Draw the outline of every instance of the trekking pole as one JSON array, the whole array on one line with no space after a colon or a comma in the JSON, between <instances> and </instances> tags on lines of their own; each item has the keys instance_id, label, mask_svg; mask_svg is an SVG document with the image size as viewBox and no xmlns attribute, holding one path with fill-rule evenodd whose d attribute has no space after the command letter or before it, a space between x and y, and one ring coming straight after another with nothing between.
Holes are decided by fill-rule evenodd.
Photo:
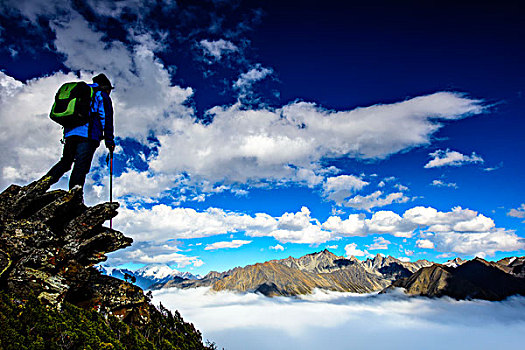
<instances>
[{"instance_id":1,"label":"trekking pole","mask_svg":"<svg viewBox=\"0 0 525 350\"><path fill-rule=\"evenodd\" d=\"M113 153L110 149L110 151L106 159L106 162L109 162L110 174L110 203L112 203L112 185L113 167ZM110 229L112 229L112 217L110 220Z\"/></svg>"},{"instance_id":2,"label":"trekking pole","mask_svg":"<svg viewBox=\"0 0 525 350\"><path fill-rule=\"evenodd\" d=\"M110 151L110 203L112 203L112 186L113 168L113 151ZM112 229L112 217L110 220L110 229Z\"/></svg>"}]
</instances>

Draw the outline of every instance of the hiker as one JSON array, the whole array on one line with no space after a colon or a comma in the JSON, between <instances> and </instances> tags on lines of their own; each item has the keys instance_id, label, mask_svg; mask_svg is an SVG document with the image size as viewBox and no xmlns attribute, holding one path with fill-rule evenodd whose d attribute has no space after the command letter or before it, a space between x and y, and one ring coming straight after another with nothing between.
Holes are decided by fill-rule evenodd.
<instances>
[{"instance_id":1,"label":"hiker","mask_svg":"<svg viewBox=\"0 0 525 350\"><path fill-rule=\"evenodd\" d=\"M86 176L90 169L93 156L103 138L111 156L115 147L113 131L113 109L110 94L113 87L109 79L103 74L99 74L93 78L93 84L89 84L95 91L92 102L90 113L89 121L82 125L74 127L64 127L64 145L62 157L49 171L44 177L51 177L50 184L54 184L74 165L69 181L69 190L78 185L83 188Z\"/></svg>"}]
</instances>

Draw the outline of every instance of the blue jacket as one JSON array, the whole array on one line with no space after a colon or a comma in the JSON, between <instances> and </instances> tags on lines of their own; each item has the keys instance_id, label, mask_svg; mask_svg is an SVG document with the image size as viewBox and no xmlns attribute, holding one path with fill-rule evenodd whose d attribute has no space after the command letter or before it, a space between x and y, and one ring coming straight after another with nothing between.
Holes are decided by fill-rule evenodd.
<instances>
[{"instance_id":1,"label":"blue jacket","mask_svg":"<svg viewBox=\"0 0 525 350\"><path fill-rule=\"evenodd\" d=\"M71 128L64 128L64 137L67 138L73 136L79 136L91 139L99 142L104 138L106 145L114 145L113 111L112 102L109 96L106 92L99 90L97 84L90 84L88 85L94 88L95 92L91 109L91 121L83 125Z\"/></svg>"}]
</instances>

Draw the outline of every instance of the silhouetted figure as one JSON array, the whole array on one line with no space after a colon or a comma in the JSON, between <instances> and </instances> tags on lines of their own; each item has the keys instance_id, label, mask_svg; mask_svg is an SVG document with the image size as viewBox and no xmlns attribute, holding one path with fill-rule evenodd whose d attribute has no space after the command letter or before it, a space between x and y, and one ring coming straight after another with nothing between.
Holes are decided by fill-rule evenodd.
<instances>
[{"instance_id":1,"label":"silhouetted figure","mask_svg":"<svg viewBox=\"0 0 525 350\"><path fill-rule=\"evenodd\" d=\"M56 183L74 164L69 183L69 190L77 185L84 186L86 176L90 169L93 156L103 138L106 146L112 154L115 147L114 139L113 114L113 109L110 94L113 87L109 79L104 74L100 74L93 78L93 84L88 85L94 89L94 93L89 121L83 125L72 127L64 127L64 145L62 157L49 171L44 177L51 176L50 184Z\"/></svg>"}]
</instances>

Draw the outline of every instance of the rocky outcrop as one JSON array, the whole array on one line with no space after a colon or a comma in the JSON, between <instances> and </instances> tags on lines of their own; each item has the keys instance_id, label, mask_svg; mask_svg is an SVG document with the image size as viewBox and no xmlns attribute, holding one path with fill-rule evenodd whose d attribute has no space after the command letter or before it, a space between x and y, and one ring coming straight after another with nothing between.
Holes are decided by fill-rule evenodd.
<instances>
[{"instance_id":1,"label":"rocky outcrop","mask_svg":"<svg viewBox=\"0 0 525 350\"><path fill-rule=\"evenodd\" d=\"M480 258L476 258L472 260L464 262L456 267L437 264L431 266L422 268L409 277L397 280L386 291L390 290L395 287L403 288L407 294L434 297L447 296L458 299L470 299L501 300L513 295L525 295L525 279L519 277L511 272L512 268L498 262L489 262Z\"/></svg>"},{"instance_id":2,"label":"rocky outcrop","mask_svg":"<svg viewBox=\"0 0 525 350\"><path fill-rule=\"evenodd\" d=\"M58 306L65 301L75 305L114 315L129 322L139 324L148 322L150 306L143 292L140 288L121 280L102 275L92 266L107 259L105 254L131 245L132 239L124 236L121 232L103 226L104 222L117 215L118 203L103 203L89 208L82 203L82 191L80 187L67 191L59 190L46 192L50 188L49 179L45 178L24 187L12 185L0 194L0 289L24 299L31 295L36 295L43 303Z\"/></svg>"}]
</instances>

